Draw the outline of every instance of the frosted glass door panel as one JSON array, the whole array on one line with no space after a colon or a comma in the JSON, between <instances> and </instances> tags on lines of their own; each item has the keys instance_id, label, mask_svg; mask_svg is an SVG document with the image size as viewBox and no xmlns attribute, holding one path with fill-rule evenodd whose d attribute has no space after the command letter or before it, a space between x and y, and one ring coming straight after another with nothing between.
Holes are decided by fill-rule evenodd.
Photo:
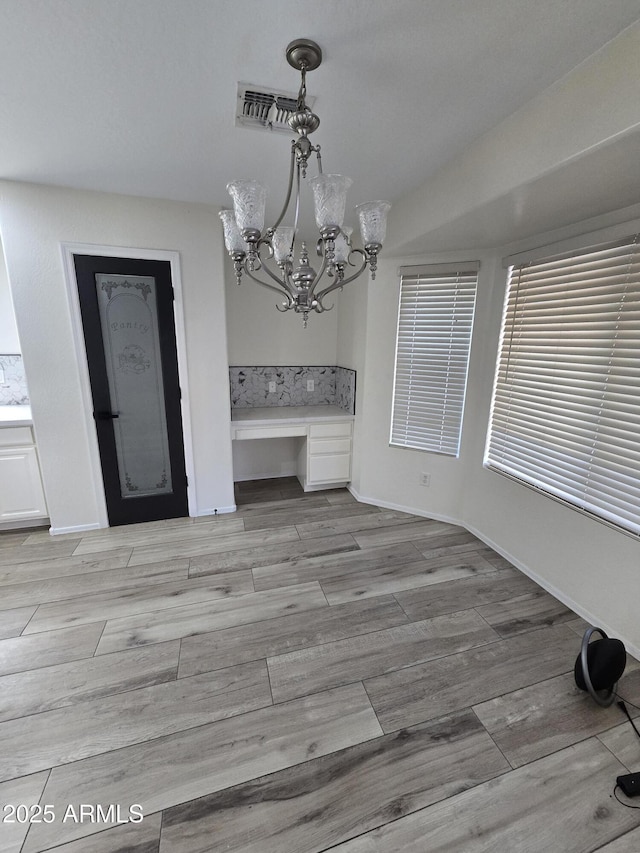
<instances>
[{"instance_id":1,"label":"frosted glass door panel","mask_svg":"<svg viewBox=\"0 0 640 853\"><path fill-rule=\"evenodd\" d=\"M118 415L113 420L121 494L124 499L172 493L172 481L163 386L162 366L158 326L155 277L149 276L130 276L96 273L96 288L105 353L112 415Z\"/></svg>"}]
</instances>

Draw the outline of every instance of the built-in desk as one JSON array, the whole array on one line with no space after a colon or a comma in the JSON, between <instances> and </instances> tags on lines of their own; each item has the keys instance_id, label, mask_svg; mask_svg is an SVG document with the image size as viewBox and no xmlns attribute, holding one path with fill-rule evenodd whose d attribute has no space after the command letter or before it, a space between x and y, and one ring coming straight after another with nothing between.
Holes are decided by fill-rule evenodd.
<instances>
[{"instance_id":1,"label":"built-in desk","mask_svg":"<svg viewBox=\"0 0 640 853\"><path fill-rule=\"evenodd\" d=\"M344 485L351 480L351 461L353 416L334 406L312 406L282 407L241 408L232 410L231 437L236 441L257 439L302 437L297 459L297 476L305 491L311 491Z\"/></svg>"}]
</instances>

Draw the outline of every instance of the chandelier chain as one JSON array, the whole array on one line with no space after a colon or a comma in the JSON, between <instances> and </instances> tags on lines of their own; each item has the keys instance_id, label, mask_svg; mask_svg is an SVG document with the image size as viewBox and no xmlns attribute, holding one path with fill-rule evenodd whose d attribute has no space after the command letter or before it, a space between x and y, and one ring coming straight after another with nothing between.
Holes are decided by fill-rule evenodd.
<instances>
[{"instance_id":1,"label":"chandelier chain","mask_svg":"<svg viewBox=\"0 0 640 853\"><path fill-rule=\"evenodd\" d=\"M306 87L306 69L307 65L304 61L301 64L301 83L298 95L297 104L297 110L306 110L306 96L307 92Z\"/></svg>"}]
</instances>

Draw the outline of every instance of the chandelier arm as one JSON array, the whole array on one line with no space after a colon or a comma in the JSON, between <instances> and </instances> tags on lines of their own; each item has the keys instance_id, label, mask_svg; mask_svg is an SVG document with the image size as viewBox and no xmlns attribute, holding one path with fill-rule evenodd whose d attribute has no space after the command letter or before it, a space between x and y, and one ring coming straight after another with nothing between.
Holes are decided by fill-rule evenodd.
<instances>
[{"instance_id":1,"label":"chandelier arm","mask_svg":"<svg viewBox=\"0 0 640 853\"><path fill-rule=\"evenodd\" d=\"M284 295L287 299L291 300L291 295L288 290L283 290L282 286L276 287L266 282L262 281L258 278L248 269L248 265L245 264L244 272L251 279L262 286L272 290L282 296ZM278 284L282 285L281 280L275 277L275 276L263 263L262 269L266 271Z\"/></svg>"},{"instance_id":2,"label":"chandelier arm","mask_svg":"<svg viewBox=\"0 0 640 853\"><path fill-rule=\"evenodd\" d=\"M266 262L262 262L261 268L265 273L279 285L279 292L284 291L286 295L293 297L295 292L289 281L287 270L283 270L283 278L278 277L267 265Z\"/></svg>"},{"instance_id":3,"label":"chandelier arm","mask_svg":"<svg viewBox=\"0 0 640 853\"><path fill-rule=\"evenodd\" d=\"M269 229L269 233L273 233L283 220L290 203L294 177L294 171L296 159L295 154L295 149L296 141L292 139L290 169L288 187L285 202L278 218L274 225Z\"/></svg>"},{"instance_id":4,"label":"chandelier arm","mask_svg":"<svg viewBox=\"0 0 640 853\"><path fill-rule=\"evenodd\" d=\"M333 309L336 306L333 304L327 308L322 303L322 297L319 297L316 301L316 305L314 309L317 313L324 313Z\"/></svg>"},{"instance_id":5,"label":"chandelier arm","mask_svg":"<svg viewBox=\"0 0 640 853\"><path fill-rule=\"evenodd\" d=\"M359 249L353 249L351 254L356 253L361 254L363 257L362 263L358 271L346 278L335 282L317 294L315 298L320 301L329 293L337 289L342 287L358 278L363 273L367 266L367 259L365 253Z\"/></svg>"},{"instance_id":6,"label":"chandelier arm","mask_svg":"<svg viewBox=\"0 0 640 853\"><path fill-rule=\"evenodd\" d=\"M260 255L259 250L261 246L265 246L268 252L268 260L273 260L274 256L273 246L269 238L263 237L256 244L257 253L256 255L260 270L264 271L281 289L284 289L286 295L293 299L295 296L294 288L290 284L287 270L283 268L283 278L279 277L271 270L266 261ZM251 275L246 260L244 268L249 276L259 283L267 285Z\"/></svg>"},{"instance_id":7,"label":"chandelier arm","mask_svg":"<svg viewBox=\"0 0 640 853\"><path fill-rule=\"evenodd\" d=\"M352 254L357 254L362 255L362 262L360 268L354 273L346 278L344 278L339 286L343 286L355 280L364 272L367 267L368 262L368 258L366 254L363 250L357 248L350 251L349 256Z\"/></svg>"},{"instance_id":8,"label":"chandelier arm","mask_svg":"<svg viewBox=\"0 0 640 853\"><path fill-rule=\"evenodd\" d=\"M326 248L323 242L322 263L319 271L316 275L308 290L309 296L315 299L315 290L324 274L328 264L326 253ZM321 291L319 296L322 296L325 291Z\"/></svg>"},{"instance_id":9,"label":"chandelier arm","mask_svg":"<svg viewBox=\"0 0 640 853\"><path fill-rule=\"evenodd\" d=\"M298 232L300 205L300 172L301 170L299 161L296 165L296 194L294 220L294 229L292 247L292 249L298 234Z\"/></svg>"},{"instance_id":10,"label":"chandelier arm","mask_svg":"<svg viewBox=\"0 0 640 853\"><path fill-rule=\"evenodd\" d=\"M320 280L324 274L327 267L327 259L323 252L322 263L322 267L321 265L320 270L312 282L309 288L309 296L314 299L317 299L316 292L316 288L320 282ZM320 297L324 292L325 291L320 291Z\"/></svg>"}]
</instances>

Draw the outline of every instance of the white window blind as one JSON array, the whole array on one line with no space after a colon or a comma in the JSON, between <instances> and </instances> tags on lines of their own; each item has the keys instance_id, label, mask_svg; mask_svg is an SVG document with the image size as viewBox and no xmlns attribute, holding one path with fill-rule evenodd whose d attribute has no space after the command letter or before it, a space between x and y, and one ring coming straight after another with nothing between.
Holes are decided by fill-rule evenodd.
<instances>
[{"instance_id":1,"label":"white window blind","mask_svg":"<svg viewBox=\"0 0 640 853\"><path fill-rule=\"evenodd\" d=\"M391 444L457 456L459 451L479 263L463 263L400 268L401 279L391 433Z\"/></svg>"},{"instance_id":2,"label":"white window blind","mask_svg":"<svg viewBox=\"0 0 640 853\"><path fill-rule=\"evenodd\" d=\"M640 235L515 267L510 272L486 458L489 465L632 532L640 533Z\"/></svg>"}]
</instances>

